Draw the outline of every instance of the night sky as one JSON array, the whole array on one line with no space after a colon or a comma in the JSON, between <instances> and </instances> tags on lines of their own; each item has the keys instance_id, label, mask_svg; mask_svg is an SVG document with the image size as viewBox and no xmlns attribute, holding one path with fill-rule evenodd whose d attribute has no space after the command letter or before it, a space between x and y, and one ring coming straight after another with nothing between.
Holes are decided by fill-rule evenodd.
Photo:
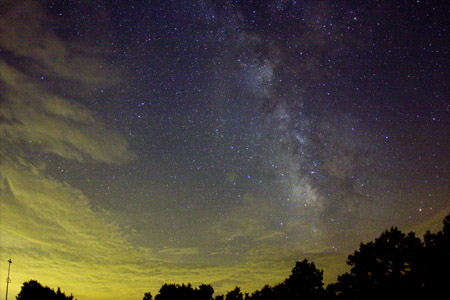
<instances>
[{"instance_id":1,"label":"night sky","mask_svg":"<svg viewBox=\"0 0 450 300\"><path fill-rule=\"evenodd\" d=\"M390 226L423 234L426 229L440 229L443 217L450 211L450 109L449 44L450 5L448 1L112 1L25 1L7 0L0 3L0 105L1 293L5 292L7 259L12 258L10 297L14 297L24 281L32 279L73 294L79 299L141 299L146 290L155 295L163 283L210 283L219 294L238 286L247 292L284 280L297 260L308 259L324 270L327 284L346 271L346 256Z\"/></svg>"}]
</instances>

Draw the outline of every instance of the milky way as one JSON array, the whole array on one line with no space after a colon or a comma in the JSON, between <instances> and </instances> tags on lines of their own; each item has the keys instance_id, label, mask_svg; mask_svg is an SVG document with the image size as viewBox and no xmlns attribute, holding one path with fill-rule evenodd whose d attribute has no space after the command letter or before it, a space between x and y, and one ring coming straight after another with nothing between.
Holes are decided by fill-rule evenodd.
<instances>
[{"instance_id":1,"label":"milky way","mask_svg":"<svg viewBox=\"0 0 450 300\"><path fill-rule=\"evenodd\" d=\"M325 271L325 280L332 283L346 269L345 258L362 242L375 238L383 229L393 226L422 233L426 229L436 229L449 209L450 129L448 31L448 3L423 1L273 1L156 1L148 3L121 1L6 1L0 5L0 105L1 270L5 270L7 258L13 258L12 292L18 292L23 281L31 279L74 293L78 299L105 299L114 296L135 300L148 290L155 294L164 282L209 283L221 294L237 285L247 292L284 280L297 259L309 258Z\"/></svg>"}]
</instances>

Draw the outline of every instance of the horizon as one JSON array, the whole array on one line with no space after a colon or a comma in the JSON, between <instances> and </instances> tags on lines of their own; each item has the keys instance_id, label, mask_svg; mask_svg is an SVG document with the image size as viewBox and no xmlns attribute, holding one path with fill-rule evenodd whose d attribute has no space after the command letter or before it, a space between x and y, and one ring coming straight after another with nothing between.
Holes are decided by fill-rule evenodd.
<instances>
[{"instance_id":1,"label":"horizon","mask_svg":"<svg viewBox=\"0 0 450 300\"><path fill-rule=\"evenodd\" d=\"M441 213L436 215L430 220L427 221L427 224L422 224L419 226L415 228L425 233L429 232L433 234L433 233L442 232L442 225L440 229L432 228L425 228L425 226L436 223L437 218L443 217L441 219L442 221L445 217L442 211ZM185 282L166 282L162 284L168 284L191 285L191 282L189 280ZM224 290L220 292L214 290L214 296L223 295L232 290ZM413 230L414 231L404 232L402 233L407 233L411 232L415 233L415 236L419 238L423 242L424 240L423 235L417 233ZM49 286L37 280L43 286L48 287L55 291L61 288L60 286L54 287ZM261 289L264 285L261 285L260 288L250 291L241 290L244 294L248 293L250 295L254 292ZM72 292L62 289L61 291L67 295L73 295L75 299L79 299ZM150 292L153 297L158 294L159 290L154 291L146 290L142 295L148 292ZM201 282L196 285L192 285L193 288L198 288L200 285L205 284L209 285L209 282ZM337 277L336 280L329 282L324 281L324 287L337 282ZM275 286L284 280L280 280L268 285L271 286ZM349 271L350 267L348 266L345 273ZM355 249L355 252L350 253L353 254L359 249ZM12 262L10 258L7 263ZM396 228L398 227L392 226L390 228ZM337 276L345 274L343 272ZM37 279L30 279L26 281L33 280ZM18 293L15 294L15 299ZM316 264L312 261L308 261L310 262ZM384 230L387 231L388 227ZM322 270L319 267L318 270ZM26 282L24 281L22 284ZM264 286L268 284L266 283ZM360 243L363 244L363 242ZM326 278L326 276L323 277ZM211 287L214 288L214 286Z\"/></svg>"}]
</instances>

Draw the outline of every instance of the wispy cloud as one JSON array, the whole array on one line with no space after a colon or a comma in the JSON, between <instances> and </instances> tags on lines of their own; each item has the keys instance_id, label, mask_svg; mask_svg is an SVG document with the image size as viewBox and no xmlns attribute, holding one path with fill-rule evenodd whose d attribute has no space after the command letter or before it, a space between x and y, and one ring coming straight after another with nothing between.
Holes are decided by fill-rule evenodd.
<instances>
[{"instance_id":1,"label":"wispy cloud","mask_svg":"<svg viewBox=\"0 0 450 300\"><path fill-rule=\"evenodd\" d=\"M146 260L148 253L141 253L128 244L116 225L109 218L107 213L95 212L90 208L89 202L82 192L66 184L45 176L33 165L20 159L5 158L2 162L0 169L2 206L1 243L2 257L12 257L14 261L14 282L12 292L16 291L20 283L33 277L40 279L48 284L65 286L67 290L79 291L85 294L97 284L108 287L121 279L113 273L120 273L122 269L135 274L142 270L136 269L135 259L138 253L142 260ZM70 282L81 284L82 290ZM153 263L147 261L148 268Z\"/></svg>"},{"instance_id":2,"label":"wispy cloud","mask_svg":"<svg viewBox=\"0 0 450 300\"><path fill-rule=\"evenodd\" d=\"M74 99L91 86L99 84L105 86L115 81L115 73L103 68L100 56L86 49L81 51L72 48L51 30L51 19L35 1L10 1L1 5L6 9L0 20L0 47L4 54L0 60L0 83L2 90L0 108L0 193L1 203L0 250L2 257L1 269L4 270L4 258L13 258L13 281L10 287L11 294L17 293L22 282L34 278L54 287L58 286L75 293L81 298L100 298L107 294L101 287L110 290L115 286L126 284L132 289L135 282L142 289L155 275L146 270L154 270L156 275L161 273L162 263L157 261L150 249L138 249L130 244L109 212L91 209L90 200L83 192L62 181L45 173L45 163L35 163L26 155L25 147L41 157L51 153L62 159L75 160L82 163L89 159L92 163L124 163L133 158L126 139L118 132L112 129L83 104ZM36 74L27 72L31 69L53 79L55 84L63 82L58 89L51 89ZM64 89L67 82L77 85L79 92L67 97ZM26 70L22 67L24 63L32 66Z\"/></svg>"},{"instance_id":3,"label":"wispy cloud","mask_svg":"<svg viewBox=\"0 0 450 300\"><path fill-rule=\"evenodd\" d=\"M115 222L114 215L108 211L96 210L92 209L89 199L80 191L68 184L46 176L41 169L31 163L19 158L7 158L1 153L4 158L0 167L1 229L1 258L13 258L13 282L9 288L12 295L19 291L21 283L32 278L37 279L44 284L54 287L60 286L64 290L73 292L79 299L105 299L113 296L125 299L134 299L149 290L156 292L164 282L191 282L196 285L207 282L219 282L238 277L242 278L242 271L252 275L240 283L251 283L258 288L257 280L262 267L258 262L250 262L244 265L230 263L227 267L186 259L199 254L199 250L195 248L166 247L161 249L139 247L130 243L127 235ZM239 280L216 288L221 293L235 285L241 282ZM5 269L5 259L2 260L0 268Z\"/></svg>"},{"instance_id":4,"label":"wispy cloud","mask_svg":"<svg viewBox=\"0 0 450 300\"><path fill-rule=\"evenodd\" d=\"M83 85L87 85L111 83L118 80L117 73L106 64L102 64L100 60L104 52L81 41L77 41L77 43L68 43L58 37L52 27L54 21L50 15L46 13L37 1L7 1L3 5L5 12L0 21L0 45L4 50L13 54L16 58L27 59L31 59L34 64L34 68L39 71L52 76L63 78L66 80L74 80Z\"/></svg>"},{"instance_id":5,"label":"wispy cloud","mask_svg":"<svg viewBox=\"0 0 450 300\"><path fill-rule=\"evenodd\" d=\"M54 31L52 25L52 17L35 1L8 1L1 6L5 9L0 21L0 47L5 54L0 61L0 83L2 87L2 102L0 106L0 130L6 139L15 143L25 142L32 143L43 152L52 152L62 157L81 161L88 157L100 162L111 163L120 163L133 157L128 148L127 141L117 132L112 130L81 103L73 98L83 96L85 91L95 86L106 87L117 81L116 71L107 67L103 60L101 52L88 45L80 48L80 43L71 43L60 38ZM50 81L42 80L49 77ZM31 66L24 69L24 65ZM76 86L75 92L72 86Z\"/></svg>"},{"instance_id":6,"label":"wispy cloud","mask_svg":"<svg viewBox=\"0 0 450 300\"><path fill-rule=\"evenodd\" d=\"M81 104L51 93L34 82L26 75L4 61L0 61L0 79L4 88L3 101L1 105L0 116L1 120L0 129L3 133L5 139L19 143L23 142L33 143L43 152L52 152L62 157L82 161L85 157L89 157L97 161L110 163L127 161L133 157L128 148L127 140L118 133L111 130L89 110Z\"/></svg>"}]
</instances>

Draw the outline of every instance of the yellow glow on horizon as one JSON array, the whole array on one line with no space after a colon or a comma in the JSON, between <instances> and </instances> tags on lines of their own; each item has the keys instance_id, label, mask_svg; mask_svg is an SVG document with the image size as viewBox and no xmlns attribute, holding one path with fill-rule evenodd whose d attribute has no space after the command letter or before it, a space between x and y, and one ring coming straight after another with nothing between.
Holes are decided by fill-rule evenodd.
<instances>
[{"instance_id":1,"label":"yellow glow on horizon","mask_svg":"<svg viewBox=\"0 0 450 300\"><path fill-rule=\"evenodd\" d=\"M154 249L138 247L131 245L124 234L113 222L113 217L105 211L94 211L90 208L88 199L78 190L65 183L60 183L43 175L41 171L30 163L5 159L0 168L2 180L1 195L2 199L1 216L1 244L2 248L1 265L2 275L6 265L6 259L12 258L10 296L18 293L23 282L33 279L52 288L60 287L65 292L72 293L79 299L106 299L114 296L123 299L139 299L145 291L157 292L163 283L170 282L199 284L204 283L211 283L218 293L224 293L238 285L244 290L250 292L262 287L264 283L276 283L281 281L289 274L293 261L277 262L277 249L262 248L248 254L253 258L243 265L237 264L209 266L198 264L190 264L176 263L178 255L185 255L185 250L174 248ZM326 264L335 263L343 258L331 257L325 259ZM322 268L320 260L315 263ZM2 291L5 285L2 279Z\"/></svg>"}]
</instances>

